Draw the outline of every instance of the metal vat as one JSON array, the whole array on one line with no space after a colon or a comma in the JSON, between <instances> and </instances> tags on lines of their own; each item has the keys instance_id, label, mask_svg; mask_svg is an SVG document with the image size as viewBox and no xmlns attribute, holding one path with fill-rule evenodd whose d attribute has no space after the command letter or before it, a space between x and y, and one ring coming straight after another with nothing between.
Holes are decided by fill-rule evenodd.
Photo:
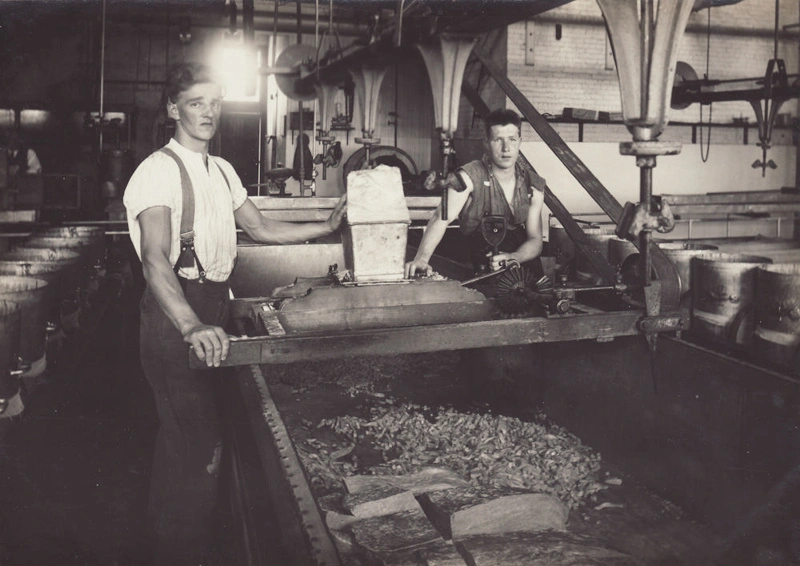
<instances>
[{"instance_id":1,"label":"metal vat","mask_svg":"<svg viewBox=\"0 0 800 566\"><path fill-rule=\"evenodd\" d=\"M555 258L556 266L556 270L566 273L570 279L574 276L574 261L576 253L576 248L574 243L567 233L565 228L559 224L555 224L549 227L549 238L548 242L549 254Z\"/></svg>"},{"instance_id":2,"label":"metal vat","mask_svg":"<svg viewBox=\"0 0 800 566\"><path fill-rule=\"evenodd\" d=\"M611 228L587 228L583 230L586 235L589 248L606 259L607 261L609 257L609 242L617 237ZM587 282L598 282L600 278L586 255L578 250L576 257L576 273L578 281Z\"/></svg>"},{"instance_id":3,"label":"metal vat","mask_svg":"<svg viewBox=\"0 0 800 566\"><path fill-rule=\"evenodd\" d=\"M773 264L759 267L756 273L757 296L755 302L755 312L756 324L753 347L756 355L766 362L776 364L800 373L800 264Z\"/></svg>"},{"instance_id":4,"label":"metal vat","mask_svg":"<svg viewBox=\"0 0 800 566\"><path fill-rule=\"evenodd\" d=\"M752 343L752 336L755 324L754 307L757 268L772 262L767 257L717 252L705 252L691 258L691 284L692 310L691 319L692 333L712 342L733 347L749 347Z\"/></svg>"},{"instance_id":5,"label":"metal vat","mask_svg":"<svg viewBox=\"0 0 800 566\"><path fill-rule=\"evenodd\" d=\"M80 264L82 270L81 281L87 281L97 274L97 256L96 249L92 249L96 244L91 237L54 237L34 235L19 245L14 249L46 249L65 250L79 254L81 259Z\"/></svg>"},{"instance_id":6,"label":"metal vat","mask_svg":"<svg viewBox=\"0 0 800 566\"><path fill-rule=\"evenodd\" d=\"M38 278L48 282L55 294L55 299L52 303L52 308L49 314L49 322L55 323L60 320L63 303L75 304L79 298L81 284L80 257L77 253L61 250L19 249L0 256L0 275L22 276ZM51 258L53 261L45 261L42 257Z\"/></svg>"},{"instance_id":7,"label":"metal vat","mask_svg":"<svg viewBox=\"0 0 800 566\"><path fill-rule=\"evenodd\" d=\"M50 227L34 235L34 237L43 236L43 237L64 238L70 239L77 238L89 241L90 254L91 258L91 265L100 265L104 263L106 254L105 245L105 232L103 228L94 226L65 226L61 227Z\"/></svg>"},{"instance_id":8,"label":"metal vat","mask_svg":"<svg viewBox=\"0 0 800 566\"><path fill-rule=\"evenodd\" d=\"M17 371L17 357L19 350L21 315L21 307L16 303L0 300L0 416L4 413L7 407L8 400L16 395L19 391L19 382L12 372Z\"/></svg>"},{"instance_id":9,"label":"metal vat","mask_svg":"<svg viewBox=\"0 0 800 566\"><path fill-rule=\"evenodd\" d=\"M691 298L691 273L690 269L691 265L691 258L706 252L717 250L717 247L709 244L700 244L688 242L664 242L657 245L674 265L678 273L679 279L681 301L685 306Z\"/></svg>"},{"instance_id":10,"label":"metal vat","mask_svg":"<svg viewBox=\"0 0 800 566\"><path fill-rule=\"evenodd\" d=\"M0 300L20 305L21 311L20 341L19 356L25 363L29 363L32 367L23 375L32 376L40 374L45 368L46 338L47 316L51 310L54 297L52 290L46 281L38 278L11 276L0 276Z\"/></svg>"},{"instance_id":11,"label":"metal vat","mask_svg":"<svg viewBox=\"0 0 800 566\"><path fill-rule=\"evenodd\" d=\"M298 278L326 277L331 266L337 265L340 270L344 265L344 250L342 244L314 244L277 245L239 245L236 265L230 279L232 293L236 298L259 297L270 297L276 288L292 284Z\"/></svg>"},{"instance_id":12,"label":"metal vat","mask_svg":"<svg viewBox=\"0 0 800 566\"><path fill-rule=\"evenodd\" d=\"M614 237L608 241L608 255L609 263L618 271L619 271L626 259L633 254L638 254L638 248L630 241L622 238Z\"/></svg>"},{"instance_id":13,"label":"metal vat","mask_svg":"<svg viewBox=\"0 0 800 566\"><path fill-rule=\"evenodd\" d=\"M0 254L0 266L7 263L16 264L17 268L6 267L7 270L16 269L24 270L24 273L1 273L8 275L16 275L35 276L55 269L59 274L59 280L57 296L62 299L70 299L77 298L80 289L86 282L82 278L83 274L81 268L82 257L79 253L68 249L30 248L20 247Z\"/></svg>"}]
</instances>

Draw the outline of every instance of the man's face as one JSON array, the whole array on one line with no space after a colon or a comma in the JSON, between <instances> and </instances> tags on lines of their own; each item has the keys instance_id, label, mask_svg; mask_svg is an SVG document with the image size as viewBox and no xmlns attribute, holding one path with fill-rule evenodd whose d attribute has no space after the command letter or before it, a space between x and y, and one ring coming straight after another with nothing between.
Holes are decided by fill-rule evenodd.
<instances>
[{"instance_id":1,"label":"man's face","mask_svg":"<svg viewBox=\"0 0 800 566\"><path fill-rule=\"evenodd\" d=\"M221 110L222 94L221 87L215 83L208 82L195 84L187 90L180 93L175 102L169 102L167 106L169 117L176 121L177 128L182 137L188 141L192 140L205 143L209 142L213 137L219 125Z\"/></svg>"},{"instance_id":2,"label":"man's face","mask_svg":"<svg viewBox=\"0 0 800 566\"><path fill-rule=\"evenodd\" d=\"M514 167L519 153L520 145L520 132L516 125L511 124L506 125L497 125L490 127L489 138L485 142L489 156L494 166L501 169L508 169Z\"/></svg>"}]
</instances>

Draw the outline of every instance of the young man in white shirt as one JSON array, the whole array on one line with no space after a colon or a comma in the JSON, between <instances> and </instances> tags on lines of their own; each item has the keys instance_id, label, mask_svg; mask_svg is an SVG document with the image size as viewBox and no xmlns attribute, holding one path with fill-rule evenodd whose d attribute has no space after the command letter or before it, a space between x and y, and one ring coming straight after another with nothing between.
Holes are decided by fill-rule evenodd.
<instances>
[{"instance_id":1,"label":"young man in white shirt","mask_svg":"<svg viewBox=\"0 0 800 566\"><path fill-rule=\"evenodd\" d=\"M160 422L153 467L149 508L155 527L155 563L173 566L202 563L209 543L222 444L215 392L216 371L188 369L189 344L208 367L218 367L228 354L229 339L224 329L228 315L229 279L236 257L236 225L257 242L277 244L302 242L330 234L338 229L344 212L344 196L325 223L298 224L265 219L250 200L236 172L228 162L207 152L219 125L223 92L206 66L189 63L170 69L166 87L168 116L176 122L175 138L143 161L132 176L124 194L131 239L142 262L146 288L141 303L140 356L146 378L154 392ZM183 242L180 237L187 227L186 198L193 202L193 242Z\"/></svg>"}]
</instances>

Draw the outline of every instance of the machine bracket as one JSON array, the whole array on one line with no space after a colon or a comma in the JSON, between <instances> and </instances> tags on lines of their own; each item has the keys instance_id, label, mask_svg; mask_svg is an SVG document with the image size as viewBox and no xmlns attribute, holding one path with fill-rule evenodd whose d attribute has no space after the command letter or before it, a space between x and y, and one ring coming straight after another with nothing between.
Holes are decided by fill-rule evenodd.
<instances>
[{"instance_id":1,"label":"machine bracket","mask_svg":"<svg viewBox=\"0 0 800 566\"><path fill-rule=\"evenodd\" d=\"M680 331L684 329L684 320L680 314L662 314L664 315L646 316L641 319L638 324L638 328L644 333L649 334L664 332Z\"/></svg>"}]
</instances>

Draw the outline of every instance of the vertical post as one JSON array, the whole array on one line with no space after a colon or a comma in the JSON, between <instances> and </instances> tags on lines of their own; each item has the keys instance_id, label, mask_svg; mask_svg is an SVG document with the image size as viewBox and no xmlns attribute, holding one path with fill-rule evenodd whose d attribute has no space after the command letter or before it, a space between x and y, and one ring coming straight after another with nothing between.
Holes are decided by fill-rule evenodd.
<instances>
[{"instance_id":1,"label":"vertical post","mask_svg":"<svg viewBox=\"0 0 800 566\"><path fill-rule=\"evenodd\" d=\"M637 159L637 164L640 168L640 202L644 204L649 215L653 215L652 204L652 170L655 165L655 157L649 156L639 156ZM649 246L651 239L651 229L646 227L639 234L640 261L642 270L643 284L648 287L651 283L651 263Z\"/></svg>"}]
</instances>

